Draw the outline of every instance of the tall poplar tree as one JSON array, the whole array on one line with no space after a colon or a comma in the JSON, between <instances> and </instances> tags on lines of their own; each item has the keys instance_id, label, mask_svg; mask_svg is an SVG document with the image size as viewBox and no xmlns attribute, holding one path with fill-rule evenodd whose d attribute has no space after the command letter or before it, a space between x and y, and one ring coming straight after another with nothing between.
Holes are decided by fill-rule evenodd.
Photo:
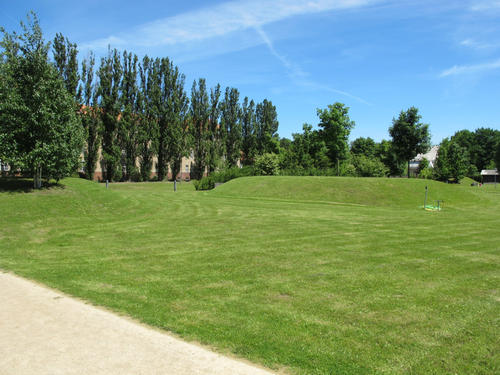
<instances>
[{"instance_id":1,"label":"tall poplar tree","mask_svg":"<svg viewBox=\"0 0 500 375\"><path fill-rule=\"evenodd\" d=\"M185 77L173 63L168 58L164 58L155 60L155 66L160 66L156 73L159 79L159 92L155 92L153 87L155 111L158 119L158 163L157 168L159 181L163 180L167 175L169 163L172 167L183 155L187 154L186 143L186 118L188 106L188 99L184 89L184 85ZM174 171L172 171L173 177L175 178Z\"/></svg>"},{"instance_id":2,"label":"tall poplar tree","mask_svg":"<svg viewBox=\"0 0 500 375\"><path fill-rule=\"evenodd\" d=\"M121 109L120 106L120 89L122 74L122 67L119 52L115 49L112 51L108 48L108 55L102 59L98 73L99 79L99 86L98 91L102 122L103 126L102 131L102 159L104 166L104 179L111 181L120 180L122 175L121 156L121 150L118 141L117 135Z\"/></svg>"},{"instance_id":3,"label":"tall poplar tree","mask_svg":"<svg viewBox=\"0 0 500 375\"><path fill-rule=\"evenodd\" d=\"M79 102L81 98L81 93L79 89L78 59L77 58L78 52L76 44L72 43L60 33L57 33L53 41L53 55L56 67L64 81L67 91L74 97L77 102Z\"/></svg>"},{"instance_id":4,"label":"tall poplar tree","mask_svg":"<svg viewBox=\"0 0 500 375\"><path fill-rule=\"evenodd\" d=\"M190 128L193 139L193 149L194 163L192 172L194 180L202 178L206 168L209 154L210 130L210 111L208 94L206 88L206 84L205 79L200 78L198 82L194 81L191 89L190 114Z\"/></svg>"},{"instance_id":5,"label":"tall poplar tree","mask_svg":"<svg viewBox=\"0 0 500 375\"><path fill-rule=\"evenodd\" d=\"M141 180L146 181L150 179L153 161L153 157L157 150L158 128L158 124L153 105L153 98L155 90L153 88L160 84L156 80L157 76L154 72L154 62L146 55L139 66L140 78L140 94L137 101L139 119L137 139L138 143L138 150Z\"/></svg>"},{"instance_id":6,"label":"tall poplar tree","mask_svg":"<svg viewBox=\"0 0 500 375\"><path fill-rule=\"evenodd\" d=\"M188 120L189 112L189 98L184 88L185 84L185 76L179 72L178 67L173 68L172 84L173 90L170 102L171 108L169 112L169 125L168 129L169 141L167 144L167 155L172 175L172 179L175 179L181 170L181 164L182 158L188 156L192 145L191 138L189 132L189 124Z\"/></svg>"},{"instance_id":7,"label":"tall poplar tree","mask_svg":"<svg viewBox=\"0 0 500 375\"><path fill-rule=\"evenodd\" d=\"M80 90L82 93L82 105L79 112L84 130L85 134L85 141L86 145L84 153L84 161L85 159L84 170L88 179L92 180L94 175L99 155L99 150L101 142L101 121L97 99L94 69L95 63L95 56L90 52L89 58L82 61L82 69Z\"/></svg>"},{"instance_id":8,"label":"tall poplar tree","mask_svg":"<svg viewBox=\"0 0 500 375\"><path fill-rule=\"evenodd\" d=\"M247 165L253 164L255 157L257 154L256 121L255 104L253 100L248 101L248 97L245 97L242 104L242 114L241 118L242 132L242 150L244 157L244 164Z\"/></svg>"},{"instance_id":9,"label":"tall poplar tree","mask_svg":"<svg viewBox=\"0 0 500 375\"><path fill-rule=\"evenodd\" d=\"M279 148L279 140L277 136L278 124L276 108L272 103L266 99L261 103L257 104L256 109L256 123L257 127L256 132L257 152L261 155L265 153L277 153Z\"/></svg>"},{"instance_id":10,"label":"tall poplar tree","mask_svg":"<svg viewBox=\"0 0 500 375\"><path fill-rule=\"evenodd\" d=\"M241 115L241 110L239 102L239 93L237 89L227 87L225 93L225 98L222 106L221 117L221 122L226 140L225 158L227 166L232 167L236 166L241 157L240 153L242 137L240 117Z\"/></svg>"},{"instance_id":11,"label":"tall poplar tree","mask_svg":"<svg viewBox=\"0 0 500 375\"><path fill-rule=\"evenodd\" d=\"M122 110L119 123L118 132L119 142L124 155L124 159L125 168L122 180L130 180L132 175L136 170L136 161L138 154L138 138L139 120L140 116L138 112L140 105L138 102L138 89L137 82L138 72L137 68L138 60L137 56L125 51L123 54L123 77L121 82L120 99L120 106Z\"/></svg>"},{"instance_id":12,"label":"tall poplar tree","mask_svg":"<svg viewBox=\"0 0 500 375\"><path fill-rule=\"evenodd\" d=\"M223 136L223 129L220 125L220 119L221 109L220 96L221 92L219 83L215 87L211 88L210 97L209 131L210 138L207 162L208 166L208 173L214 172L220 165L224 150L225 140Z\"/></svg>"}]
</instances>

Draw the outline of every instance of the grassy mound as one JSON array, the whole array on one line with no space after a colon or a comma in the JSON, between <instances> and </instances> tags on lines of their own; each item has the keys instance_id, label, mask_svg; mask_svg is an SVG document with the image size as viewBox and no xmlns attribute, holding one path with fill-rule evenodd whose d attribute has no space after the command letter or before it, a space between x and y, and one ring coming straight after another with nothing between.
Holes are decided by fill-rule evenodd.
<instances>
[{"instance_id":1,"label":"grassy mound","mask_svg":"<svg viewBox=\"0 0 500 375\"><path fill-rule=\"evenodd\" d=\"M363 178L333 177L291 177L249 177L232 180L214 190L212 194L219 196L230 197L258 198L313 202L338 203L358 205L398 207L406 208L423 206L425 193L425 186L428 186L428 203L433 203L438 199L444 201L445 207L457 207L477 204L480 199L486 204L488 199L479 196L468 185L447 184L431 180L409 179Z\"/></svg>"}]
</instances>

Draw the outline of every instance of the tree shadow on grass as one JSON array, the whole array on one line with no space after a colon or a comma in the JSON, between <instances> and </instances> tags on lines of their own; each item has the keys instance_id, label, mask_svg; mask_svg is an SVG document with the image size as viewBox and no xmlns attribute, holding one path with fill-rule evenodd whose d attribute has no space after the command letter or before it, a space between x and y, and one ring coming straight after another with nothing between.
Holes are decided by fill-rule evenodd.
<instances>
[{"instance_id":1,"label":"tree shadow on grass","mask_svg":"<svg viewBox=\"0 0 500 375\"><path fill-rule=\"evenodd\" d=\"M11 193L31 193L29 192L57 189L62 189L65 187L59 183L53 182L44 182L41 189L34 190L33 185L33 179L14 177L0 177L0 193L4 192Z\"/></svg>"}]
</instances>

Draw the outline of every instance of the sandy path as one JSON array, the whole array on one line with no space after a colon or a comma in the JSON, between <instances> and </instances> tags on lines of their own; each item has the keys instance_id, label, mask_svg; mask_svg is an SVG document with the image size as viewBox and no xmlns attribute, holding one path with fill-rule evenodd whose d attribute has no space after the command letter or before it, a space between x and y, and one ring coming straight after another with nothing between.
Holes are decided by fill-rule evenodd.
<instances>
[{"instance_id":1,"label":"sandy path","mask_svg":"<svg viewBox=\"0 0 500 375\"><path fill-rule=\"evenodd\" d=\"M185 342L179 339L69 297L59 292L52 290L11 274L0 272L0 375L45 374L107 374L243 374L270 374L270 372L240 361L217 354L199 346Z\"/></svg>"}]
</instances>

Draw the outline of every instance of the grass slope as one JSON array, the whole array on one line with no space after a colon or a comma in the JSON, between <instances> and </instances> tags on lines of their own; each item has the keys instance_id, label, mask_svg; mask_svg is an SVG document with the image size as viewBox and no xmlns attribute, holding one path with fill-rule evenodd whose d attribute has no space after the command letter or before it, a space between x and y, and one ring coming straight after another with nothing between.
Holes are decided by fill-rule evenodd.
<instances>
[{"instance_id":1,"label":"grass slope","mask_svg":"<svg viewBox=\"0 0 500 375\"><path fill-rule=\"evenodd\" d=\"M280 177L238 179L209 192L195 192L190 184L181 184L177 193L166 183L112 184L107 191L103 185L77 179L63 180L64 186L34 193L22 187L11 193L7 185L0 188L0 267L17 273L185 337L290 373L345 374L446 374L450 373L489 374L500 371L498 331L500 314L499 259L500 191L414 180ZM421 211L424 184L429 186L431 199L444 199L446 209L440 213Z\"/></svg>"},{"instance_id":2,"label":"grass slope","mask_svg":"<svg viewBox=\"0 0 500 375\"><path fill-rule=\"evenodd\" d=\"M299 201L304 202L343 203L357 205L380 206L414 208L423 206L426 186L428 187L428 202L433 203L438 200L444 200L447 207L455 207L476 205L478 199L486 200L492 197L477 195L474 190L460 185L444 184L436 181L415 179L356 178L342 177L284 177L248 177L232 180L216 189L213 194L225 197L264 198Z\"/></svg>"}]
</instances>

